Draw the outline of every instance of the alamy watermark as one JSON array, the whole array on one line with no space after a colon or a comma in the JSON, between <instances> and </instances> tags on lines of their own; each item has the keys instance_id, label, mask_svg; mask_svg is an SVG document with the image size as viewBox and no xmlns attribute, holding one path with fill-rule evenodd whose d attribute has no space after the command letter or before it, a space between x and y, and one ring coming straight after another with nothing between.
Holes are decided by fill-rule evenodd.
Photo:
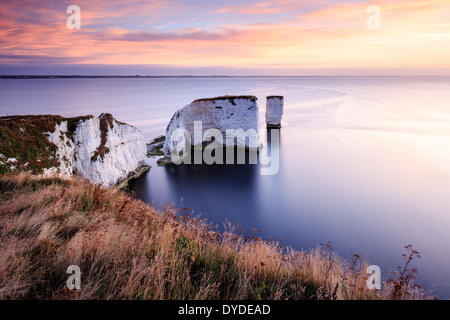
<instances>
[{"instance_id":1,"label":"alamy watermark","mask_svg":"<svg viewBox=\"0 0 450 320\"><path fill-rule=\"evenodd\" d=\"M366 12L370 15L367 20L366 23L368 29L371 30L380 30L381 28L381 10L379 6L375 5L371 5L367 8Z\"/></svg>"},{"instance_id":2,"label":"alamy watermark","mask_svg":"<svg viewBox=\"0 0 450 320\"><path fill-rule=\"evenodd\" d=\"M81 271L79 266L75 265L70 265L67 269L66 273L70 274L70 275L67 280L66 283L67 288L71 290L80 290L81 288Z\"/></svg>"},{"instance_id":3,"label":"alamy watermark","mask_svg":"<svg viewBox=\"0 0 450 320\"><path fill-rule=\"evenodd\" d=\"M66 13L71 15L67 18L66 23L67 29L72 30L77 30L81 29L81 10L79 6L77 5L69 5L66 10Z\"/></svg>"},{"instance_id":4,"label":"alamy watermark","mask_svg":"<svg viewBox=\"0 0 450 320\"><path fill-rule=\"evenodd\" d=\"M366 272L366 273L370 275L366 281L366 285L368 289L373 289L380 290L381 288L381 269L379 266L375 265L371 265L367 267Z\"/></svg>"}]
</instances>

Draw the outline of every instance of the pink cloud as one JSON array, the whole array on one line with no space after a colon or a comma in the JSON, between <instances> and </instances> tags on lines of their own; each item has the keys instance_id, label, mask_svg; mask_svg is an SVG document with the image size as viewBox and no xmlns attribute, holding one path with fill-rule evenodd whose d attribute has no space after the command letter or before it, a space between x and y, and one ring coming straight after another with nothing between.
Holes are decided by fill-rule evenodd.
<instances>
[{"instance_id":1,"label":"pink cloud","mask_svg":"<svg viewBox=\"0 0 450 320\"><path fill-rule=\"evenodd\" d=\"M264 1L253 5L245 2L231 6L212 4L203 10L188 7L185 3L173 0L169 1L81 0L76 2L82 9L82 29L78 31L67 30L65 8L68 3L61 2L56 6L54 1L6 1L0 7L0 63L14 63L31 62L121 64L127 63L196 66L226 65L231 66L262 67L270 65L281 65L287 68L302 67L360 67L409 66L415 63L422 67L450 66L448 54L450 50L448 16L450 2L434 0L421 1L387 0L377 1L382 10L383 28L378 32L369 32L365 26L367 2L318 1L311 5L312 1L300 0L282 0ZM252 22L251 17L258 17L257 22ZM235 14L244 16L239 20ZM277 18L276 14L285 14Z\"/></svg>"}]
</instances>

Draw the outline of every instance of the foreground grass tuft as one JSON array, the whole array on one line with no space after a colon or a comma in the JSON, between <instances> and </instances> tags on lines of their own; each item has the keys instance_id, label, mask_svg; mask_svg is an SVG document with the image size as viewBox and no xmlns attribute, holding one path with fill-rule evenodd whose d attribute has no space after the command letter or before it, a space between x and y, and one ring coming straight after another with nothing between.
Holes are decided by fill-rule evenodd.
<instances>
[{"instance_id":1,"label":"foreground grass tuft","mask_svg":"<svg viewBox=\"0 0 450 320\"><path fill-rule=\"evenodd\" d=\"M385 282L381 291L366 289L366 264L357 258L351 264L334 254L329 244L305 252L281 247L276 243L253 238L242 237L231 229L221 234L217 233L203 220L187 216L179 217L172 207L160 212L122 191L100 188L82 180L41 179L25 174L0 177L0 299L391 299L416 299L424 297L422 291L414 285L413 277L407 277L408 268L400 269L399 278ZM65 289L68 265L79 265L82 272L81 289L76 291Z\"/></svg>"}]
</instances>

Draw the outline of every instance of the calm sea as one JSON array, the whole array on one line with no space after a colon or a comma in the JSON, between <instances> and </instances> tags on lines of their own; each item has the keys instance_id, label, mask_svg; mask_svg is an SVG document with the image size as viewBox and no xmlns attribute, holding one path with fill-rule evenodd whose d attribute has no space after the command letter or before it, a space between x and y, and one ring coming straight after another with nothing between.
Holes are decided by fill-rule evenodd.
<instances>
[{"instance_id":1,"label":"calm sea","mask_svg":"<svg viewBox=\"0 0 450 320\"><path fill-rule=\"evenodd\" d=\"M37 80L0 80L0 115L23 114L56 114L72 116L110 112L120 121L127 122L141 129L148 140L163 133L170 118L175 111L197 98L231 94L250 94L259 97L260 119L264 120L265 95L285 95L285 113L281 130L280 167L277 175L261 176L258 166L183 166L172 168L154 166L149 173L135 183L134 189L138 197L160 208L167 204L190 209L218 225L227 220L242 225L246 230L257 228L261 237L281 240L283 244L298 248L311 248L329 240L337 252L345 257L356 252L381 267L383 278L402 263L402 245L409 243L422 253L422 259L415 264L419 269L419 283L426 287L434 286L440 297L450 299L450 78L318 77L292 78L209 78L133 79L59 79Z\"/></svg>"}]
</instances>

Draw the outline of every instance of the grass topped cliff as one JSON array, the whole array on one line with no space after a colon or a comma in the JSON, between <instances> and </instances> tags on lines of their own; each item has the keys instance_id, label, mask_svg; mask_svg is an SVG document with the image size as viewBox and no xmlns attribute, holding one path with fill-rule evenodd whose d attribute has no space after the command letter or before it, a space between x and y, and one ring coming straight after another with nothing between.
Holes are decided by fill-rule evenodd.
<instances>
[{"instance_id":1,"label":"grass topped cliff","mask_svg":"<svg viewBox=\"0 0 450 320\"><path fill-rule=\"evenodd\" d=\"M55 115L28 115L24 116L14 116L0 117L0 174L5 174L17 171L28 171L32 173L39 174L43 172L43 169L59 166L59 162L56 156L57 146L50 142L46 133L55 131L56 125L64 121L68 122L68 130L65 134L69 139L73 140L73 135L77 126L80 121L92 118L92 116L86 116L70 118L66 118Z\"/></svg>"},{"instance_id":2,"label":"grass topped cliff","mask_svg":"<svg viewBox=\"0 0 450 320\"><path fill-rule=\"evenodd\" d=\"M95 184L99 183L105 186L119 185L147 167L146 162L146 147L143 134L137 128L122 122L117 121L111 114L103 113L99 117L85 116L66 118L55 115L27 116L14 116L0 118L0 174L14 174L22 171L49 176L58 175L62 177L69 177L75 174L83 176Z\"/></svg>"},{"instance_id":3,"label":"grass topped cliff","mask_svg":"<svg viewBox=\"0 0 450 320\"><path fill-rule=\"evenodd\" d=\"M257 101L257 97L256 96L246 95L239 95L241 96L233 95L228 95L224 96L220 96L211 98L203 98L194 100L192 103L204 102L222 100L228 100L231 104L235 105L235 104L234 100L238 99L242 99L249 100L253 102Z\"/></svg>"},{"instance_id":4,"label":"grass topped cliff","mask_svg":"<svg viewBox=\"0 0 450 320\"><path fill-rule=\"evenodd\" d=\"M54 178L41 178L23 173L16 175L0 175L0 299L413 299L423 297L420 290L415 287L413 275L408 271L385 283L381 291L366 289L366 266L356 255L351 263L334 254L329 244L306 252L281 247L276 243L238 234L230 230L221 234L215 232L207 222L187 215L178 217L173 207L160 212L124 192L92 185L81 179L62 180ZM67 269L68 265L78 265L81 269L81 289L73 291L66 289Z\"/></svg>"}]
</instances>

